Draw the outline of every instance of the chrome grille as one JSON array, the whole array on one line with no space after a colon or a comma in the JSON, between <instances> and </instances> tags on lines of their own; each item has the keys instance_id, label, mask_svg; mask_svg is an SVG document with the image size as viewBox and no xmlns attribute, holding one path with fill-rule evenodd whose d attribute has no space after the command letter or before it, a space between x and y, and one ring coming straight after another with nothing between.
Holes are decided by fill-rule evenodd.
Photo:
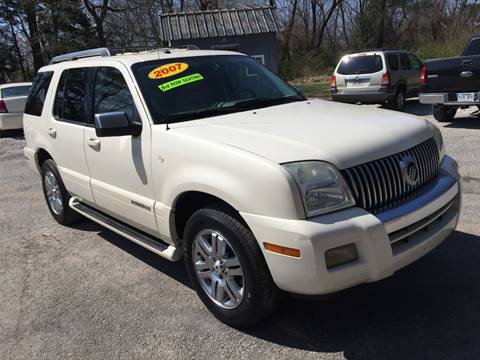
<instances>
[{"instance_id":1,"label":"chrome grille","mask_svg":"<svg viewBox=\"0 0 480 360\"><path fill-rule=\"evenodd\" d=\"M342 171L343 176L349 185L358 206L372 213L378 213L397 206L415 196L419 189L436 177L439 167L439 152L433 137L421 144L400 153L367 163L350 168ZM400 164L401 160L408 156L413 157L417 163L419 171L419 182L413 186L408 184L404 178Z\"/></svg>"}]
</instances>

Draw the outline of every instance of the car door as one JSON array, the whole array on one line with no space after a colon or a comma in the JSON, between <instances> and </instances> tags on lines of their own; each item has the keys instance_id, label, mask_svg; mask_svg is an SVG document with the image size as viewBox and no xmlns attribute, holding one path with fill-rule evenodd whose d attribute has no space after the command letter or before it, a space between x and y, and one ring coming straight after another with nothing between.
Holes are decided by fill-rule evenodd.
<instances>
[{"instance_id":1,"label":"car door","mask_svg":"<svg viewBox=\"0 0 480 360\"><path fill-rule=\"evenodd\" d=\"M405 52L399 52L400 67L402 79L406 84L407 88L407 97L411 95L412 92L411 75L412 68L408 56Z\"/></svg>"},{"instance_id":2,"label":"car door","mask_svg":"<svg viewBox=\"0 0 480 360\"><path fill-rule=\"evenodd\" d=\"M124 112L130 121L136 120L143 122L141 136L124 136L98 137L94 128L86 129L84 137L84 146L88 164L91 174L91 186L95 199L98 208L124 222L152 234L157 233L157 228L154 210L154 189L151 178L150 160L151 148L151 137L149 125L144 112L140 112L143 108L135 91L134 83L123 65L113 66L111 61L102 66L97 67L92 89L93 94L92 101L93 114L99 114L115 112Z\"/></svg>"},{"instance_id":3,"label":"car door","mask_svg":"<svg viewBox=\"0 0 480 360\"><path fill-rule=\"evenodd\" d=\"M420 90L420 83L421 71L423 64L414 54L408 52L408 56L412 67L410 83L412 84L412 90L413 94L412 95L416 96L419 94Z\"/></svg>"},{"instance_id":4,"label":"car door","mask_svg":"<svg viewBox=\"0 0 480 360\"><path fill-rule=\"evenodd\" d=\"M54 110L47 114L45 125L47 149L56 163L63 181L67 189L71 194L80 197L85 203L94 203L93 195L90 186L90 176L84 150L84 132L87 127L93 126L89 115L87 92L90 81L91 69L83 67L79 68L66 69L62 71L55 71L53 83L58 84L53 102L47 105Z\"/></svg>"}]
</instances>

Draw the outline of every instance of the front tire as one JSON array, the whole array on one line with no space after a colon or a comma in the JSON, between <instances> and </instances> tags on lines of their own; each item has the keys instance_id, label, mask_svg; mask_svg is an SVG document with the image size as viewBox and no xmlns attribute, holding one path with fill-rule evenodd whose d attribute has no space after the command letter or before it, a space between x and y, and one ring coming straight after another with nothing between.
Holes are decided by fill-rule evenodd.
<instances>
[{"instance_id":1,"label":"front tire","mask_svg":"<svg viewBox=\"0 0 480 360\"><path fill-rule=\"evenodd\" d=\"M454 119L457 112L457 108L455 107L451 107L440 105L435 105L433 108L433 114L435 119L440 122L450 122Z\"/></svg>"},{"instance_id":2,"label":"front tire","mask_svg":"<svg viewBox=\"0 0 480 360\"><path fill-rule=\"evenodd\" d=\"M242 221L232 212L220 207L213 207L199 210L193 214L186 226L184 240L184 257L187 270L193 286L203 303L217 319L231 326L243 328L251 326L262 320L273 312L280 300L280 291L273 282L262 253L254 236Z\"/></svg>"},{"instance_id":3,"label":"front tire","mask_svg":"<svg viewBox=\"0 0 480 360\"><path fill-rule=\"evenodd\" d=\"M64 185L57 168L56 164L53 160L49 159L43 163L41 168L42 184L43 191L47 205L51 214L57 222L63 225L69 225L78 222L82 219L82 216L69 207L69 202L71 197Z\"/></svg>"}]
</instances>

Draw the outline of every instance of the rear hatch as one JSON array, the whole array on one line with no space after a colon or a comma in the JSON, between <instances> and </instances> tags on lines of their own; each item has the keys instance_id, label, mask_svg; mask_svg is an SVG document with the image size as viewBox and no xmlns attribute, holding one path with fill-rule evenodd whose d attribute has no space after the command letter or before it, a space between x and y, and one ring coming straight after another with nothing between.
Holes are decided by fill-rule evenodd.
<instances>
[{"instance_id":1,"label":"rear hatch","mask_svg":"<svg viewBox=\"0 0 480 360\"><path fill-rule=\"evenodd\" d=\"M15 87L9 87L0 89L0 98L5 104L8 113L23 113L28 95L30 90L30 86L19 86Z\"/></svg>"},{"instance_id":2,"label":"rear hatch","mask_svg":"<svg viewBox=\"0 0 480 360\"><path fill-rule=\"evenodd\" d=\"M437 93L441 92L445 93L452 92L473 92L480 91L480 56L466 56L460 57L434 60L427 60L426 65L427 75L426 84L423 90L425 92Z\"/></svg>"},{"instance_id":3,"label":"rear hatch","mask_svg":"<svg viewBox=\"0 0 480 360\"><path fill-rule=\"evenodd\" d=\"M383 58L380 54L374 53L366 53L362 54L354 54L343 57L338 66L336 72L336 78L338 91L345 92L352 92L352 93L378 90L381 85L382 76L384 71L384 63Z\"/></svg>"}]
</instances>

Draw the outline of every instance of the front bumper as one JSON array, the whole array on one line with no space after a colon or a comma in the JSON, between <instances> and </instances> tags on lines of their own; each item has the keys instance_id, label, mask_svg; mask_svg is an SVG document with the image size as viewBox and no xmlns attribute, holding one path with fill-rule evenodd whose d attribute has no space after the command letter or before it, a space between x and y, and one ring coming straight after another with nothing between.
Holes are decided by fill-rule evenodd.
<instances>
[{"instance_id":1,"label":"front bumper","mask_svg":"<svg viewBox=\"0 0 480 360\"><path fill-rule=\"evenodd\" d=\"M367 282L377 281L392 275L396 271L422 257L441 243L455 228L458 222L461 203L461 185L456 162L447 156L442 163L439 175L435 181L425 187L424 191L413 200L385 213L373 215L360 208L352 208L307 220L287 220L242 213L243 217L260 243L261 248L274 281L280 289L297 294L312 295L327 294ZM353 262L333 268L327 269L325 254L327 250L352 243L356 245L360 258ZM297 258L266 251L262 242L267 242L282 246L299 249L302 257ZM408 235L408 241L404 238L394 243L404 233Z\"/></svg>"}]
</instances>

